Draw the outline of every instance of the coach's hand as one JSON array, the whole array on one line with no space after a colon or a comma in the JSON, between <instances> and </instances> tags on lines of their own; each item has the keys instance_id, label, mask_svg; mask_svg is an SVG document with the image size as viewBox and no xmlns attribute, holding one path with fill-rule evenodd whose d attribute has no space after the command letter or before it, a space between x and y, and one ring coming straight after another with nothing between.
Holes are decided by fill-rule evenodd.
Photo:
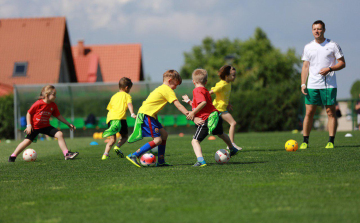
<instances>
[{"instance_id":1,"label":"coach's hand","mask_svg":"<svg viewBox=\"0 0 360 223\"><path fill-rule=\"evenodd\" d=\"M331 71L329 67L325 67L327 68L322 68L319 73L320 74L324 76L325 76Z\"/></svg>"},{"instance_id":2,"label":"coach's hand","mask_svg":"<svg viewBox=\"0 0 360 223\"><path fill-rule=\"evenodd\" d=\"M302 93L305 95L307 95L306 91L305 93L306 87L306 85L303 85L301 88Z\"/></svg>"}]
</instances>

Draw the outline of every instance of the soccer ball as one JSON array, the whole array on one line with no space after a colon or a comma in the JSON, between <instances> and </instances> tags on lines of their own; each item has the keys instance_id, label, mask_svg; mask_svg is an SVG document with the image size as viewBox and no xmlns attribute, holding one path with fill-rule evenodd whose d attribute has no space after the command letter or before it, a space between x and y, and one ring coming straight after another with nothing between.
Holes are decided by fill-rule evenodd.
<instances>
[{"instance_id":1,"label":"soccer ball","mask_svg":"<svg viewBox=\"0 0 360 223\"><path fill-rule=\"evenodd\" d=\"M158 155L158 146L157 146L153 148L149 151L149 152L155 155Z\"/></svg>"},{"instance_id":2,"label":"soccer ball","mask_svg":"<svg viewBox=\"0 0 360 223\"><path fill-rule=\"evenodd\" d=\"M24 161L28 162L35 161L37 157L37 154L35 150L28 148L30 149L26 149L23 153L23 157Z\"/></svg>"},{"instance_id":3,"label":"soccer ball","mask_svg":"<svg viewBox=\"0 0 360 223\"><path fill-rule=\"evenodd\" d=\"M156 158L155 155L154 155L150 153L146 153L142 155L140 159L140 161L141 165L146 166L155 166L156 162Z\"/></svg>"},{"instance_id":4,"label":"soccer ball","mask_svg":"<svg viewBox=\"0 0 360 223\"><path fill-rule=\"evenodd\" d=\"M298 147L298 143L294 140L290 139L292 140L288 140L285 144L285 150L289 152L296 151L297 151Z\"/></svg>"},{"instance_id":5,"label":"soccer ball","mask_svg":"<svg viewBox=\"0 0 360 223\"><path fill-rule=\"evenodd\" d=\"M227 150L223 149L219 149L221 150L216 151L215 156L215 161L220 164L224 164L228 162L230 158L230 154Z\"/></svg>"}]
</instances>

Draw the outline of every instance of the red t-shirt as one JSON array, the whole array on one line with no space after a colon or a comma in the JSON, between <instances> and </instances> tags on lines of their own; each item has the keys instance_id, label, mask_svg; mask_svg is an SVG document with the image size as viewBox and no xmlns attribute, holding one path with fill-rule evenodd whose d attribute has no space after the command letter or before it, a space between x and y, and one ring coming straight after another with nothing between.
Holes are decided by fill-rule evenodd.
<instances>
[{"instance_id":1,"label":"red t-shirt","mask_svg":"<svg viewBox=\"0 0 360 223\"><path fill-rule=\"evenodd\" d=\"M206 120L212 112L217 111L217 109L213 106L212 101L212 99L208 90L204 87L196 87L193 91L193 95L192 110L194 110L201 102L206 101L207 103L205 107L198 112L195 116L195 117L199 117L203 120Z\"/></svg>"},{"instance_id":2,"label":"red t-shirt","mask_svg":"<svg viewBox=\"0 0 360 223\"><path fill-rule=\"evenodd\" d=\"M52 114L55 117L59 117L60 113L57 106L54 102L48 103L50 104L45 103L42 99L40 99L34 103L28 111L28 112L31 116L31 122L33 129L39 129L47 127L51 126L50 125L49 120Z\"/></svg>"}]
</instances>

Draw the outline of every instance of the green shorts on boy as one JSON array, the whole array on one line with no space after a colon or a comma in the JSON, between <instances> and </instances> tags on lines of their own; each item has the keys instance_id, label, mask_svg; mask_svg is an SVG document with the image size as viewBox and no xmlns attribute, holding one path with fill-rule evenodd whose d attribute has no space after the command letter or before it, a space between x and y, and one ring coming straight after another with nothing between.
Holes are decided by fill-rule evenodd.
<instances>
[{"instance_id":1,"label":"green shorts on boy","mask_svg":"<svg viewBox=\"0 0 360 223\"><path fill-rule=\"evenodd\" d=\"M168 134L167 133L157 119L157 113L168 103L172 103L186 116L189 112L185 108L178 100L174 91L179 84L183 83L180 74L174 70L168 70L163 75L163 84L154 90L143 103L139 110L135 124L134 131L127 141L130 143L137 141L145 137L152 137L153 141L148 142L135 152L128 155L126 158L137 167L141 167L138 160L140 156L158 145L158 161L157 166L170 166L170 164L166 163L164 158L165 154L166 142Z\"/></svg>"},{"instance_id":2,"label":"green shorts on boy","mask_svg":"<svg viewBox=\"0 0 360 223\"><path fill-rule=\"evenodd\" d=\"M196 156L197 156L197 162L193 165L196 167L202 167L207 165L203 157L202 151L200 143L207 135L211 134L216 135L224 141L230 149L230 156L236 155L239 150L234 147L228 135L223 133L222 120L217 109L214 107L209 91L205 87L207 80L207 74L206 70L202 69L196 69L192 75L193 81L195 88L193 91L193 102L189 101L187 96L183 96L184 100L188 101L192 106L192 110L187 117L188 119L201 118L204 122L203 124L197 125L197 129L195 133L192 141L192 145Z\"/></svg>"}]
</instances>

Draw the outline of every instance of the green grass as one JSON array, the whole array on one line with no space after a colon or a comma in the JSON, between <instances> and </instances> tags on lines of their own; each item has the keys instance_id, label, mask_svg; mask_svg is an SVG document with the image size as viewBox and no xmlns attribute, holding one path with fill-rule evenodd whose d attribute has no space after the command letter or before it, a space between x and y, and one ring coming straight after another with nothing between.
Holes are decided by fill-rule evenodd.
<instances>
[{"instance_id":1,"label":"green grass","mask_svg":"<svg viewBox=\"0 0 360 223\"><path fill-rule=\"evenodd\" d=\"M302 142L302 134L280 133L246 133L236 135L236 143L244 148L242 152L225 165L215 164L214 156L215 150L226 147L221 140L210 141L206 140L202 143L205 158L209 166L202 168L192 167L196 160L190 143L191 134L181 138L177 136L170 136L167 143L166 161L175 166L167 167L137 168L125 159L118 159L112 150L110 160L100 161L105 144L99 139L100 146L90 146L91 138L66 139L70 149L81 153L76 160L65 161L56 141L41 141L30 146L38 152L37 162L25 162L21 160L22 154L15 163L8 163L7 159L19 142L0 143L0 204L0 222L190 222L358 222L360 218L360 157L359 153L360 143L360 132L352 132L353 138L344 138L345 132L339 132L336 137L335 149L329 150L323 149L328 139L327 132L314 132L310 135L310 149L294 152L285 152L284 145L289 138ZM127 154L135 150L147 141L143 141L125 145L122 150Z\"/></svg>"}]
</instances>

